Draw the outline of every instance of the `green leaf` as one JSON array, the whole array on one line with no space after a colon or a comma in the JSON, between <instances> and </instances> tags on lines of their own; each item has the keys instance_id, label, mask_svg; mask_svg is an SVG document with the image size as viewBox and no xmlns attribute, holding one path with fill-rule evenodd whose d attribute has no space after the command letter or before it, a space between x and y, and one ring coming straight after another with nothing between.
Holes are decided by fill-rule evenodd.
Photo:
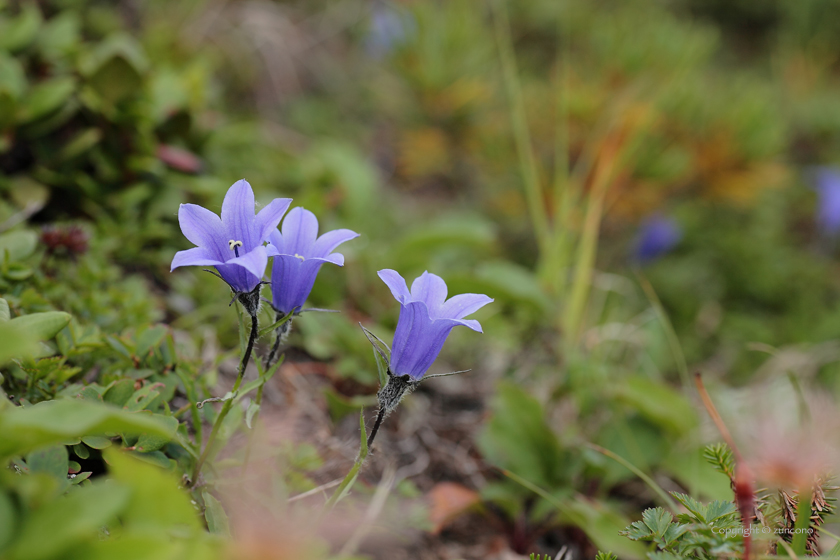
<instances>
[{"instance_id":1,"label":"green leaf","mask_svg":"<svg viewBox=\"0 0 840 560\"><path fill-rule=\"evenodd\" d=\"M543 408L539 401L518 386L508 382L501 382L491 406L493 412L483 431L479 435L478 441L481 451L489 461L498 466L509 470L539 486L551 491L564 483L566 461L558 439L545 420Z\"/></svg>"},{"instance_id":2,"label":"green leaf","mask_svg":"<svg viewBox=\"0 0 840 560\"><path fill-rule=\"evenodd\" d=\"M569 502L567 511L562 512L561 516L573 522L584 531L599 549L614 549L620 558L642 558L644 554L644 547L638 543L626 539L618 534L628 523L627 519L604 503L582 497L578 498Z\"/></svg>"},{"instance_id":3,"label":"green leaf","mask_svg":"<svg viewBox=\"0 0 840 560\"><path fill-rule=\"evenodd\" d=\"M230 537L230 529L228 517L221 503L213 495L206 491L202 491L202 495L205 505L205 519L208 525L208 529L211 533Z\"/></svg>"},{"instance_id":4,"label":"green leaf","mask_svg":"<svg viewBox=\"0 0 840 560\"><path fill-rule=\"evenodd\" d=\"M29 333L38 340L44 341L51 339L69 323L71 317L68 313L55 311L49 312L35 313L14 318L8 322L9 326Z\"/></svg>"},{"instance_id":5,"label":"green leaf","mask_svg":"<svg viewBox=\"0 0 840 560\"><path fill-rule=\"evenodd\" d=\"M136 346L136 355L141 358L145 357L149 352L160 345L168 331L167 327L160 325L145 330L137 337Z\"/></svg>"},{"instance_id":6,"label":"green leaf","mask_svg":"<svg viewBox=\"0 0 840 560\"><path fill-rule=\"evenodd\" d=\"M46 59L53 59L61 57L71 52L76 47L80 40L80 22L78 12L71 10L66 10L53 16L42 26L37 39L39 48Z\"/></svg>"},{"instance_id":7,"label":"green leaf","mask_svg":"<svg viewBox=\"0 0 840 560\"><path fill-rule=\"evenodd\" d=\"M648 420L658 425L676 435L681 435L687 433L696 426L697 420L690 403L683 395L664 384L641 376L634 376L625 379L623 383L616 385L613 393L618 400L632 407Z\"/></svg>"},{"instance_id":8,"label":"green leaf","mask_svg":"<svg viewBox=\"0 0 840 560\"><path fill-rule=\"evenodd\" d=\"M0 433L4 434L0 441L0 456L21 455L38 448L63 442L71 438L81 437L87 445L96 448L87 436L108 433L121 433L133 435L148 434L171 438L175 435L171 422L154 415L130 413L108 405L79 400L57 400L44 402L25 408L12 408L0 412Z\"/></svg>"},{"instance_id":9,"label":"green leaf","mask_svg":"<svg viewBox=\"0 0 840 560\"><path fill-rule=\"evenodd\" d=\"M5 50L13 53L22 50L32 43L36 36L43 19L40 11L35 3L24 3L22 12L15 18L1 22L4 23L0 27L0 50Z\"/></svg>"},{"instance_id":10,"label":"green leaf","mask_svg":"<svg viewBox=\"0 0 840 560\"><path fill-rule=\"evenodd\" d=\"M90 452L87 446L80 443L74 445L73 448L75 455L84 460L90 458Z\"/></svg>"},{"instance_id":11,"label":"green leaf","mask_svg":"<svg viewBox=\"0 0 840 560\"><path fill-rule=\"evenodd\" d=\"M156 451L160 449L170 441L172 437L165 437L160 435L150 434L144 434L139 437L137 442L134 446L137 451L146 453ZM171 416L155 415L155 418L168 425L168 429L174 433L177 429L179 423L177 419Z\"/></svg>"},{"instance_id":12,"label":"green leaf","mask_svg":"<svg viewBox=\"0 0 840 560\"><path fill-rule=\"evenodd\" d=\"M171 472L140 461L138 457L108 449L103 455L110 467L109 472L116 481L130 486L134 489L128 506L119 516L125 529L151 532L162 531L166 532L177 528L182 535L184 530L197 531L201 529L197 513L191 504L188 494L180 486L179 479Z\"/></svg>"},{"instance_id":13,"label":"green leaf","mask_svg":"<svg viewBox=\"0 0 840 560\"><path fill-rule=\"evenodd\" d=\"M671 495L681 503L693 516L696 520L702 523L706 523L706 506L696 500L688 495L676 492L671 492Z\"/></svg>"},{"instance_id":14,"label":"green leaf","mask_svg":"<svg viewBox=\"0 0 840 560\"><path fill-rule=\"evenodd\" d=\"M327 509L333 507L348 495L358 477L361 468L368 454L369 450L367 444L367 435L364 418L364 410L360 410L360 452L353 466L328 501L326 505Z\"/></svg>"},{"instance_id":15,"label":"green leaf","mask_svg":"<svg viewBox=\"0 0 840 560\"><path fill-rule=\"evenodd\" d=\"M30 123L45 117L56 111L69 100L76 88L75 80L71 77L60 77L51 79L36 85L25 98L20 117L22 123Z\"/></svg>"},{"instance_id":16,"label":"green leaf","mask_svg":"<svg viewBox=\"0 0 840 560\"><path fill-rule=\"evenodd\" d=\"M34 232L27 230L19 230L5 233L0 236L0 255L5 254L8 250L9 261L18 261L26 258L34 253L38 240L37 236Z\"/></svg>"},{"instance_id":17,"label":"green leaf","mask_svg":"<svg viewBox=\"0 0 840 560\"><path fill-rule=\"evenodd\" d=\"M135 382L131 379L120 379L113 384L103 395L103 401L106 403L112 404L119 407L123 407L135 391Z\"/></svg>"},{"instance_id":18,"label":"green leaf","mask_svg":"<svg viewBox=\"0 0 840 560\"><path fill-rule=\"evenodd\" d=\"M636 541L641 540L650 540L653 536L653 532L644 521L636 521L619 533L627 537L632 540Z\"/></svg>"},{"instance_id":19,"label":"green leaf","mask_svg":"<svg viewBox=\"0 0 840 560\"><path fill-rule=\"evenodd\" d=\"M84 444L94 449L101 450L110 447L113 443L110 439L106 437L96 436L83 436L81 439Z\"/></svg>"},{"instance_id":20,"label":"green leaf","mask_svg":"<svg viewBox=\"0 0 840 560\"><path fill-rule=\"evenodd\" d=\"M69 456L65 445L56 445L30 452L26 457L27 465L31 473L40 472L46 473L62 482L67 480Z\"/></svg>"},{"instance_id":21,"label":"green leaf","mask_svg":"<svg viewBox=\"0 0 840 560\"><path fill-rule=\"evenodd\" d=\"M0 323L4 323L10 321L10 309L8 303L4 298L0 298Z\"/></svg>"},{"instance_id":22,"label":"green leaf","mask_svg":"<svg viewBox=\"0 0 840 560\"><path fill-rule=\"evenodd\" d=\"M0 491L0 554L12 540L13 536L17 533L16 528L17 523L14 505L8 495L5 491Z\"/></svg>"},{"instance_id":23,"label":"green leaf","mask_svg":"<svg viewBox=\"0 0 840 560\"><path fill-rule=\"evenodd\" d=\"M256 401L251 401L247 409L245 417L245 422L248 428L252 430L252 420L254 416L258 413L260 409L260 405L255 402Z\"/></svg>"},{"instance_id":24,"label":"green leaf","mask_svg":"<svg viewBox=\"0 0 840 560\"><path fill-rule=\"evenodd\" d=\"M133 412L139 411L144 409L154 401L161 393L155 389L161 388L162 384L154 383L146 386L134 392L125 404L124 408Z\"/></svg>"},{"instance_id":25,"label":"green leaf","mask_svg":"<svg viewBox=\"0 0 840 560\"><path fill-rule=\"evenodd\" d=\"M0 364L4 364L15 358L23 358L32 356L39 351L38 341L34 335L30 332L16 328L9 321L4 323L0 323Z\"/></svg>"},{"instance_id":26,"label":"green leaf","mask_svg":"<svg viewBox=\"0 0 840 560\"><path fill-rule=\"evenodd\" d=\"M706 507L705 516L707 522L711 524L712 523L720 518L737 512L737 508L733 502L725 501L716 501L718 500L712 502Z\"/></svg>"},{"instance_id":27,"label":"green leaf","mask_svg":"<svg viewBox=\"0 0 840 560\"><path fill-rule=\"evenodd\" d=\"M64 145L60 150L56 156L56 161L61 162L66 162L84 154L100 142L103 136L101 129L91 127L81 131Z\"/></svg>"},{"instance_id":28,"label":"green leaf","mask_svg":"<svg viewBox=\"0 0 840 560\"><path fill-rule=\"evenodd\" d=\"M692 526L688 524L673 523L667 529L662 537L660 544L663 548L668 548L680 537L688 531Z\"/></svg>"},{"instance_id":29,"label":"green leaf","mask_svg":"<svg viewBox=\"0 0 840 560\"><path fill-rule=\"evenodd\" d=\"M661 538L665 533L673 521L673 515L660 507L647 509L643 513L643 521L650 529L652 534L657 538Z\"/></svg>"},{"instance_id":30,"label":"green leaf","mask_svg":"<svg viewBox=\"0 0 840 560\"><path fill-rule=\"evenodd\" d=\"M67 496L49 503L34 511L26 518L8 555L9 560L44 560L57 557L63 552L86 540L97 538L97 530L111 521L128 505L131 492L125 485L105 482L77 488Z\"/></svg>"}]
</instances>

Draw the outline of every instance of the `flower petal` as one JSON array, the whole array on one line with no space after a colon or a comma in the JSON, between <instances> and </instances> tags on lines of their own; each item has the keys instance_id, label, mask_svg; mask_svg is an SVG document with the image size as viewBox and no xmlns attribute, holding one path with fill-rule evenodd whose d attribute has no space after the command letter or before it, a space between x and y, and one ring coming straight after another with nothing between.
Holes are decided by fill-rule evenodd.
<instances>
[{"instance_id":1,"label":"flower petal","mask_svg":"<svg viewBox=\"0 0 840 560\"><path fill-rule=\"evenodd\" d=\"M441 316L440 309L446 299L447 293L447 287L443 279L436 275L426 271L413 282L411 289L411 297L413 301L421 301L425 303L429 311L429 315L433 319Z\"/></svg>"},{"instance_id":2,"label":"flower petal","mask_svg":"<svg viewBox=\"0 0 840 560\"><path fill-rule=\"evenodd\" d=\"M257 213L255 220L255 226L260 243L268 240L270 235L273 231L277 231L277 227L292 201L290 198L276 198Z\"/></svg>"},{"instance_id":3,"label":"flower petal","mask_svg":"<svg viewBox=\"0 0 840 560\"><path fill-rule=\"evenodd\" d=\"M415 380L422 378L437 357L451 329L458 323L447 319L431 320L424 302L411 302L406 305L402 305L392 347L391 360L391 369L394 375L408 375Z\"/></svg>"},{"instance_id":4,"label":"flower petal","mask_svg":"<svg viewBox=\"0 0 840 560\"><path fill-rule=\"evenodd\" d=\"M452 297L443 304L440 310L440 316L445 318L454 319L460 319L475 312L482 307L495 300L483 294L461 294Z\"/></svg>"},{"instance_id":5,"label":"flower petal","mask_svg":"<svg viewBox=\"0 0 840 560\"><path fill-rule=\"evenodd\" d=\"M315 243L318 233L319 225L316 216L311 212L301 207L296 207L291 210L283 221L282 230L286 253L309 256L311 247Z\"/></svg>"},{"instance_id":6,"label":"flower petal","mask_svg":"<svg viewBox=\"0 0 840 560\"><path fill-rule=\"evenodd\" d=\"M296 257L288 255L281 255L274 258L272 266L271 280L272 306L277 310L287 314L295 309L300 310L303 306L311 291L319 271L325 261L321 259L308 259L302 260Z\"/></svg>"},{"instance_id":7,"label":"flower petal","mask_svg":"<svg viewBox=\"0 0 840 560\"><path fill-rule=\"evenodd\" d=\"M243 246L240 250L240 256L243 251L249 252L262 242L254 232L255 214L255 202L253 190L247 181L241 179L232 185L226 194L222 205L221 220L228 240L242 241Z\"/></svg>"},{"instance_id":8,"label":"flower petal","mask_svg":"<svg viewBox=\"0 0 840 560\"><path fill-rule=\"evenodd\" d=\"M206 208L193 204L180 204L178 216L180 227L185 237L194 244L207 250L218 260L224 260L224 254L221 250L226 249L226 240L223 239L224 233L222 222L218 216Z\"/></svg>"},{"instance_id":9,"label":"flower petal","mask_svg":"<svg viewBox=\"0 0 840 560\"><path fill-rule=\"evenodd\" d=\"M403 304L411 300L411 295L408 289L405 279L398 273L391 269L384 269L377 272L378 275L389 288L397 301Z\"/></svg>"},{"instance_id":10,"label":"flower petal","mask_svg":"<svg viewBox=\"0 0 840 560\"><path fill-rule=\"evenodd\" d=\"M354 238L359 237L359 234L348 229L339 229L324 233L314 244L311 250L311 257L327 258L327 256L341 244Z\"/></svg>"},{"instance_id":11,"label":"flower petal","mask_svg":"<svg viewBox=\"0 0 840 560\"><path fill-rule=\"evenodd\" d=\"M214 255L204 247L196 247L184 251L180 251L176 253L172 261L170 271L182 266L213 266L224 263L216 259Z\"/></svg>"},{"instance_id":12,"label":"flower petal","mask_svg":"<svg viewBox=\"0 0 840 560\"><path fill-rule=\"evenodd\" d=\"M223 265L217 265L216 268L225 281L227 281L236 292L249 292L253 290L261 280L264 274L268 260L268 256L265 247L261 246L257 247L241 256L228 261Z\"/></svg>"},{"instance_id":13,"label":"flower petal","mask_svg":"<svg viewBox=\"0 0 840 560\"><path fill-rule=\"evenodd\" d=\"M268 256L265 247L261 246L257 247L241 256L227 261L225 264L241 266L256 276L261 279L265 272L268 262Z\"/></svg>"},{"instance_id":14,"label":"flower petal","mask_svg":"<svg viewBox=\"0 0 840 560\"><path fill-rule=\"evenodd\" d=\"M269 245L266 246L269 256L274 256L284 254L286 254L285 247L285 241L279 230L276 229L269 233L268 239Z\"/></svg>"}]
</instances>

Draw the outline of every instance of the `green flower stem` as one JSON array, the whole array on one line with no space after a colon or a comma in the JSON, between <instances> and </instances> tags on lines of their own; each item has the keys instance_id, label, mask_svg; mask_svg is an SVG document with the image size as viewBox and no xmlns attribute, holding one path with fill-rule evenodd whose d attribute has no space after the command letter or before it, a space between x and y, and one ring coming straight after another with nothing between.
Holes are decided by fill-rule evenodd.
<instances>
[{"instance_id":1,"label":"green flower stem","mask_svg":"<svg viewBox=\"0 0 840 560\"><path fill-rule=\"evenodd\" d=\"M251 329L249 338L240 365L236 381L231 391L232 396L225 401L221 410L215 421L203 452L196 463L192 473L190 487L194 487L197 483L201 469L207 458L212 448L219 431L224 420L231 408L235 399L235 395L242 382L254 345L258 335L258 318L256 313L251 316Z\"/></svg>"},{"instance_id":2,"label":"green flower stem","mask_svg":"<svg viewBox=\"0 0 840 560\"><path fill-rule=\"evenodd\" d=\"M360 414L360 427L361 431L359 455L348 473L335 491L329 499L326 505L326 509L332 508L349 493L358 476L362 466L369 453L369 447L367 440L363 409ZM377 419L382 417L383 413L381 410ZM375 436L375 431L373 431L371 436ZM381 418L376 424L381 423Z\"/></svg>"}]
</instances>

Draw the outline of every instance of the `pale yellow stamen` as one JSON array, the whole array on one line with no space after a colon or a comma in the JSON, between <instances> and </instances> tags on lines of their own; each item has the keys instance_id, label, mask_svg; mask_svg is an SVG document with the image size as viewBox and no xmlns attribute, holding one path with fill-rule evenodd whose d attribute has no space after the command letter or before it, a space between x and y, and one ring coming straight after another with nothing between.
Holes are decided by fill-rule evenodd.
<instances>
[{"instance_id":1,"label":"pale yellow stamen","mask_svg":"<svg viewBox=\"0 0 840 560\"><path fill-rule=\"evenodd\" d=\"M234 251L236 247L242 247L244 244L240 241L235 240L231 239L230 241L229 239L229 246L230 250Z\"/></svg>"},{"instance_id":2,"label":"pale yellow stamen","mask_svg":"<svg viewBox=\"0 0 840 560\"><path fill-rule=\"evenodd\" d=\"M296 253L294 256L295 257L301 260L301 261L305 261L305 257Z\"/></svg>"}]
</instances>

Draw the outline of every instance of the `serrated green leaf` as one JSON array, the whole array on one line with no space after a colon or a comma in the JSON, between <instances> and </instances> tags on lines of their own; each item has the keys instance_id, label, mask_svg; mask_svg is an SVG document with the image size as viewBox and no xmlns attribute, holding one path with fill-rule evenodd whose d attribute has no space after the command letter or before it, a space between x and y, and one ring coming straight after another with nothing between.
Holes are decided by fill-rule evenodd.
<instances>
[{"instance_id":1,"label":"serrated green leaf","mask_svg":"<svg viewBox=\"0 0 840 560\"><path fill-rule=\"evenodd\" d=\"M662 508L658 507L656 508L649 508L643 512L643 521L650 529L652 534L657 538L661 538L665 533L673 521L673 516Z\"/></svg>"},{"instance_id":2,"label":"serrated green leaf","mask_svg":"<svg viewBox=\"0 0 840 560\"><path fill-rule=\"evenodd\" d=\"M0 298L0 323L4 323L10 321L10 309L8 303L4 298Z\"/></svg>"},{"instance_id":3,"label":"serrated green leaf","mask_svg":"<svg viewBox=\"0 0 840 560\"><path fill-rule=\"evenodd\" d=\"M653 535L651 530L644 521L636 521L619 533L633 540L649 540Z\"/></svg>"},{"instance_id":4,"label":"serrated green leaf","mask_svg":"<svg viewBox=\"0 0 840 560\"><path fill-rule=\"evenodd\" d=\"M676 540L688 531L691 526L686 524L672 523L665 532L660 541L661 545L666 548L671 546Z\"/></svg>"},{"instance_id":5,"label":"serrated green leaf","mask_svg":"<svg viewBox=\"0 0 840 560\"><path fill-rule=\"evenodd\" d=\"M713 501L705 508L705 518L708 523L712 523L719 518L735 513L737 509L734 503L727 501Z\"/></svg>"},{"instance_id":6,"label":"serrated green leaf","mask_svg":"<svg viewBox=\"0 0 840 560\"><path fill-rule=\"evenodd\" d=\"M688 495L676 492L671 492L671 495L681 503L694 516L696 520L702 523L706 523L706 507L701 503Z\"/></svg>"}]
</instances>

